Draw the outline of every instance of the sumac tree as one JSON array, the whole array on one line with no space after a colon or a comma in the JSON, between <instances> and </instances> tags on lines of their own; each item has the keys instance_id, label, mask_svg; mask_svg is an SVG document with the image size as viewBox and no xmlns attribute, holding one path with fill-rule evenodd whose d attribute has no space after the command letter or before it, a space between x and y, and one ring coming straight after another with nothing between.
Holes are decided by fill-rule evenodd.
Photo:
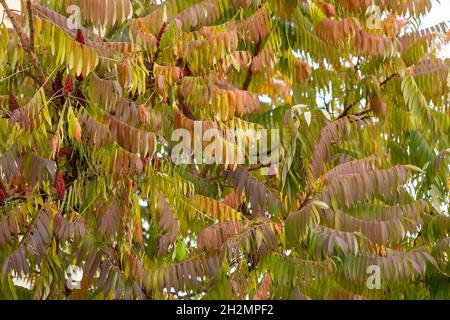
<instances>
[{"instance_id":1,"label":"sumac tree","mask_svg":"<svg viewBox=\"0 0 450 320\"><path fill-rule=\"evenodd\" d=\"M450 139L449 61L439 57L440 50L450 39L446 23L418 31L417 23L431 8L431 0L166 0L161 3L124 0L23 1L20 15L0 0L12 27L0 26L0 299L449 299L449 139ZM181 165L173 154L181 142L173 137L182 128L193 140L200 138L199 147L205 151L208 146L195 129L199 126L225 133L233 130L250 133L243 136L247 146L257 144L262 128L278 134L279 140L269 136L265 150L271 156L278 155L279 162L265 162L233 139L221 138L243 161L204 162L204 155L187 152ZM82 268L82 276L75 287L67 270ZM373 270L380 270L377 288L367 284ZM210 148L211 155L220 154L221 148ZM189 140L184 147L197 143Z\"/></svg>"}]
</instances>

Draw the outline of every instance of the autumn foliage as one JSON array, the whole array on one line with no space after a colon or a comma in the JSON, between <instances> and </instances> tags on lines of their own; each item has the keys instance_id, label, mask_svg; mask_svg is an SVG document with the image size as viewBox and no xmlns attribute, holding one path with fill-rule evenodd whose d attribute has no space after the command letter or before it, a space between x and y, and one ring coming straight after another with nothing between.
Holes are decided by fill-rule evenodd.
<instances>
[{"instance_id":1,"label":"autumn foliage","mask_svg":"<svg viewBox=\"0 0 450 320\"><path fill-rule=\"evenodd\" d=\"M120 0L23 1L22 14L6 11L13 27L0 24L0 299L450 299L450 220L449 216L450 88L449 61L439 54L450 38L446 22L419 31L418 24L431 8L432 0L168 0L160 2ZM236 142L223 139L231 151L241 152L243 162L204 162L193 153L183 154L189 162L177 163L174 154L181 142L173 134L182 131L195 139L199 126L222 133L239 130L246 133L246 145L259 145L263 128L274 134L255 153L279 157L277 162L251 161L256 155ZM66 271L73 265L83 273L75 287ZM79 26L67 10L71 4L79 7ZM379 270L380 282L376 289L372 285L372 270ZM190 141L184 145L206 147L209 143Z\"/></svg>"}]
</instances>

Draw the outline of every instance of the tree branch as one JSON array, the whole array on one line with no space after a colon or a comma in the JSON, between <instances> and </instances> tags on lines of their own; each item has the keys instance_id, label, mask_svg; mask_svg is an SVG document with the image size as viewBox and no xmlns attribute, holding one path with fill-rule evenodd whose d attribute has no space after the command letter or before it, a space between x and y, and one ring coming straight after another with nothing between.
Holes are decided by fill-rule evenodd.
<instances>
[{"instance_id":1,"label":"tree branch","mask_svg":"<svg viewBox=\"0 0 450 320\"><path fill-rule=\"evenodd\" d=\"M29 23L30 33L30 50L34 52L35 51L34 42L34 28L32 11L31 0L27 0L27 7Z\"/></svg>"},{"instance_id":2,"label":"tree branch","mask_svg":"<svg viewBox=\"0 0 450 320\"><path fill-rule=\"evenodd\" d=\"M359 98L359 99L348 106L346 107L345 108L341 115L337 118L339 119L343 118L348 115L348 114L352 108L356 106L364 97L363 96Z\"/></svg>"},{"instance_id":3,"label":"tree branch","mask_svg":"<svg viewBox=\"0 0 450 320\"><path fill-rule=\"evenodd\" d=\"M356 106L364 97L362 96L356 101L349 105L350 106L345 107L343 113L337 118L339 119L343 118L348 115L352 108ZM399 75L396 72L388 77L382 82L380 83L380 87L382 87L385 85L395 77Z\"/></svg>"},{"instance_id":4,"label":"tree branch","mask_svg":"<svg viewBox=\"0 0 450 320\"><path fill-rule=\"evenodd\" d=\"M243 84L242 90L247 91L251 82L251 81L253 74L253 73L250 66L246 78ZM256 45L254 51L253 56L256 57L259 52L261 48L261 40L259 40Z\"/></svg>"},{"instance_id":5,"label":"tree branch","mask_svg":"<svg viewBox=\"0 0 450 320\"><path fill-rule=\"evenodd\" d=\"M34 51L34 45L32 45L30 39L27 37L22 28L18 23L15 17L7 4L5 0L0 0L0 2L2 5L17 34L18 34L22 47L28 54L31 60L37 74L39 81L40 85L45 88L47 93L46 77L44 72L36 55ZM28 0L26 4L30 3L29 13L31 10L31 5L30 0ZM32 16L30 16L31 26L32 24ZM30 31L33 30L34 35L34 29L30 26Z\"/></svg>"}]
</instances>

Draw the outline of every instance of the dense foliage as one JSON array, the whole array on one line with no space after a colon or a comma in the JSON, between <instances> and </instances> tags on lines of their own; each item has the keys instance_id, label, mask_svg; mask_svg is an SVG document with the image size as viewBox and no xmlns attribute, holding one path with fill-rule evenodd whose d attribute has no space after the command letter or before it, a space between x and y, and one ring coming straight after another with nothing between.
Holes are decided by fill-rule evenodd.
<instances>
[{"instance_id":1,"label":"dense foliage","mask_svg":"<svg viewBox=\"0 0 450 320\"><path fill-rule=\"evenodd\" d=\"M0 298L5 299L248 299L450 299L449 141L450 137L449 62L438 55L450 38L445 22L419 32L420 19L431 9L431 0L166 0L162 4L125 0L72 0L22 1L22 14L8 10L5 0L0 0L14 28L0 27L0 115ZM243 163L194 161L178 164L172 154L179 141L172 136L176 129L186 129L194 135L197 124L225 132L236 129L253 133L265 128L279 134L280 140L270 138L265 152L279 156L279 163L252 160L254 156L245 148ZM67 281L69 265L83 267L81 287L74 287ZM369 278L379 268L380 284L371 288ZM243 139L253 146L261 137L250 134ZM234 151L243 146L226 140ZM76 25L78 7L82 25Z\"/></svg>"}]
</instances>

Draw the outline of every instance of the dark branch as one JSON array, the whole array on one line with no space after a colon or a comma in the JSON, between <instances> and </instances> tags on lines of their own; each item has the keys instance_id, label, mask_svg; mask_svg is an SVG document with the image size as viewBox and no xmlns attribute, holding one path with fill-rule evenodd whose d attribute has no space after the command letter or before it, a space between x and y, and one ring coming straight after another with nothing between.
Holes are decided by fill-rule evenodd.
<instances>
[{"instance_id":1,"label":"dark branch","mask_svg":"<svg viewBox=\"0 0 450 320\"><path fill-rule=\"evenodd\" d=\"M30 32L30 50L34 52L34 30L33 18L32 11L31 0L27 0L27 7L29 24Z\"/></svg>"},{"instance_id":2,"label":"dark branch","mask_svg":"<svg viewBox=\"0 0 450 320\"><path fill-rule=\"evenodd\" d=\"M352 108L353 108L360 103L362 99L366 97L362 96L356 101L345 107L343 112L342 113L338 118L339 119L343 118L348 115ZM383 81L384 82L380 83L380 87L382 87L385 85L395 77L399 75L396 73L394 73Z\"/></svg>"},{"instance_id":3,"label":"dark branch","mask_svg":"<svg viewBox=\"0 0 450 320\"><path fill-rule=\"evenodd\" d=\"M246 78L243 84L242 90L247 91L251 82L253 74L253 73L250 66ZM259 40L256 45L255 47L253 56L256 57L258 54L261 48L261 40Z\"/></svg>"}]
</instances>

